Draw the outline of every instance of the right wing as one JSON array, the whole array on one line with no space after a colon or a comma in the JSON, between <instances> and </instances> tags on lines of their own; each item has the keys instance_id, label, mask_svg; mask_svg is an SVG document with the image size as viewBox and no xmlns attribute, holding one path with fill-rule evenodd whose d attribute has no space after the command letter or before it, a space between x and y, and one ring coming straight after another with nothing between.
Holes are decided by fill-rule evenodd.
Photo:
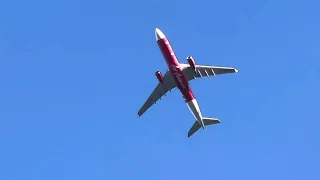
<instances>
[{"instance_id":1,"label":"right wing","mask_svg":"<svg viewBox=\"0 0 320 180\"><path fill-rule=\"evenodd\" d=\"M189 64L181 64L183 69L183 72L186 77L188 81L198 78L213 76L220 75L220 74L237 73L238 71L238 70L232 67L227 67L209 66L199 65L195 65L196 68L196 72L195 70L191 68Z\"/></svg>"},{"instance_id":2,"label":"right wing","mask_svg":"<svg viewBox=\"0 0 320 180\"><path fill-rule=\"evenodd\" d=\"M152 93L146 101L141 108L138 113L138 117L142 115L145 112L154 104L164 95L169 91L174 88L176 87L176 85L174 81L170 72L168 70L163 77L163 84L159 83Z\"/></svg>"}]
</instances>

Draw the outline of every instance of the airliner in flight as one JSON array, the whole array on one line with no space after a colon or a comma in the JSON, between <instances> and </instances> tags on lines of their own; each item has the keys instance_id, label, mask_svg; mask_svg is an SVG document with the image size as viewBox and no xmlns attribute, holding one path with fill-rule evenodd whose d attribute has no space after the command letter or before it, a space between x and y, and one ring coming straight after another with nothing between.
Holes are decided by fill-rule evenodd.
<instances>
[{"instance_id":1,"label":"airliner in flight","mask_svg":"<svg viewBox=\"0 0 320 180\"><path fill-rule=\"evenodd\" d=\"M196 99L190 87L189 82L194 79L230 73L236 73L239 71L237 69L230 67L225 67L209 66L199 65L195 64L195 60L192 56L188 56L187 59L188 64L179 63L179 62L167 38L160 29L156 28L155 33L157 43L168 66L168 69L164 75L158 70L155 74L158 80L158 84L152 93L146 101L138 112L138 118L144 113L164 95L169 91L175 88L178 88L182 94L185 101L189 109L193 115L196 121L191 128L188 133L188 138L192 135L202 127L203 128L208 125L220 123L220 120L216 118L203 117Z\"/></svg>"}]
</instances>

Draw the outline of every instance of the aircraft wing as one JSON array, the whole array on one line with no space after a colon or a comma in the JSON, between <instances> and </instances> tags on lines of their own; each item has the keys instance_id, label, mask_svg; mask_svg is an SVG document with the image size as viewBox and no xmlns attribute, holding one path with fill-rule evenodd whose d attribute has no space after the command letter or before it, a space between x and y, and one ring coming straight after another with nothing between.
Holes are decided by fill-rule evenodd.
<instances>
[{"instance_id":1,"label":"aircraft wing","mask_svg":"<svg viewBox=\"0 0 320 180\"><path fill-rule=\"evenodd\" d=\"M182 64L183 72L188 81L198 78L213 76L230 73L237 73L238 71L237 69L230 67L225 67L211 66L195 65L196 69L197 70L192 69L189 64Z\"/></svg>"},{"instance_id":2,"label":"aircraft wing","mask_svg":"<svg viewBox=\"0 0 320 180\"><path fill-rule=\"evenodd\" d=\"M168 70L163 77L163 84L159 83L158 84L149 97L146 101L141 108L138 113L138 117L142 115L145 112L154 104L159 100L160 100L162 96L166 94L167 92L176 87L176 85L174 81L170 72Z\"/></svg>"}]
</instances>

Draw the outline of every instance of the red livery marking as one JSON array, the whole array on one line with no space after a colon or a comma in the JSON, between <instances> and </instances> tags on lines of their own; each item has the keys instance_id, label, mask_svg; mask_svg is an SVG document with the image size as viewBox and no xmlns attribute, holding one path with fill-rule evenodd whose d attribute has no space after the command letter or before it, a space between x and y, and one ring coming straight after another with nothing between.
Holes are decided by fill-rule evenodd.
<instances>
[{"instance_id":1,"label":"red livery marking","mask_svg":"<svg viewBox=\"0 0 320 180\"><path fill-rule=\"evenodd\" d=\"M180 64L177 59L171 46L169 42L166 38L162 38L157 41L159 47L165 59L169 69L176 84L179 90L180 90L184 97L186 102L188 102L194 99L195 99L191 89L190 90L189 84L186 78L183 73L182 69L180 68Z\"/></svg>"},{"instance_id":2,"label":"red livery marking","mask_svg":"<svg viewBox=\"0 0 320 180\"><path fill-rule=\"evenodd\" d=\"M179 70L179 66L175 67L177 66L171 65L171 68L173 72L172 73L176 78L182 87L182 88L186 88L186 86L184 84L183 79L182 79L184 75L180 72L177 70Z\"/></svg>"}]
</instances>

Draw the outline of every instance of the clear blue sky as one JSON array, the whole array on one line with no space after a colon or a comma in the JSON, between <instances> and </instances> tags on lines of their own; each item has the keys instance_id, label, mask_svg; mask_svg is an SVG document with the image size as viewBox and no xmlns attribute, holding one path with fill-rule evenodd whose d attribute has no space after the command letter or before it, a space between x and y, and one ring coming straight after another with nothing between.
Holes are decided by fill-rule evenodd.
<instances>
[{"instance_id":1,"label":"clear blue sky","mask_svg":"<svg viewBox=\"0 0 320 180\"><path fill-rule=\"evenodd\" d=\"M201 179L242 180L282 180L319 179L320 143L319 119L320 95L320 48L319 1L275 0L214 1L166 0L105 1L99 0L58 0L54 1L32 0L10 0L0 2L0 180L123 180L127 179L148 180L178 179L189 180ZM190 82L204 116L220 118L222 123L197 132L192 138L187 138L187 133L194 120L178 91L173 91L138 119L137 112L158 82L154 74L158 69L164 73L167 67L155 41L154 28L159 27L168 37L180 61L186 63L185 57L191 55L195 57L196 63L206 65L231 66L240 69L238 74L225 75Z\"/></svg>"}]
</instances>

